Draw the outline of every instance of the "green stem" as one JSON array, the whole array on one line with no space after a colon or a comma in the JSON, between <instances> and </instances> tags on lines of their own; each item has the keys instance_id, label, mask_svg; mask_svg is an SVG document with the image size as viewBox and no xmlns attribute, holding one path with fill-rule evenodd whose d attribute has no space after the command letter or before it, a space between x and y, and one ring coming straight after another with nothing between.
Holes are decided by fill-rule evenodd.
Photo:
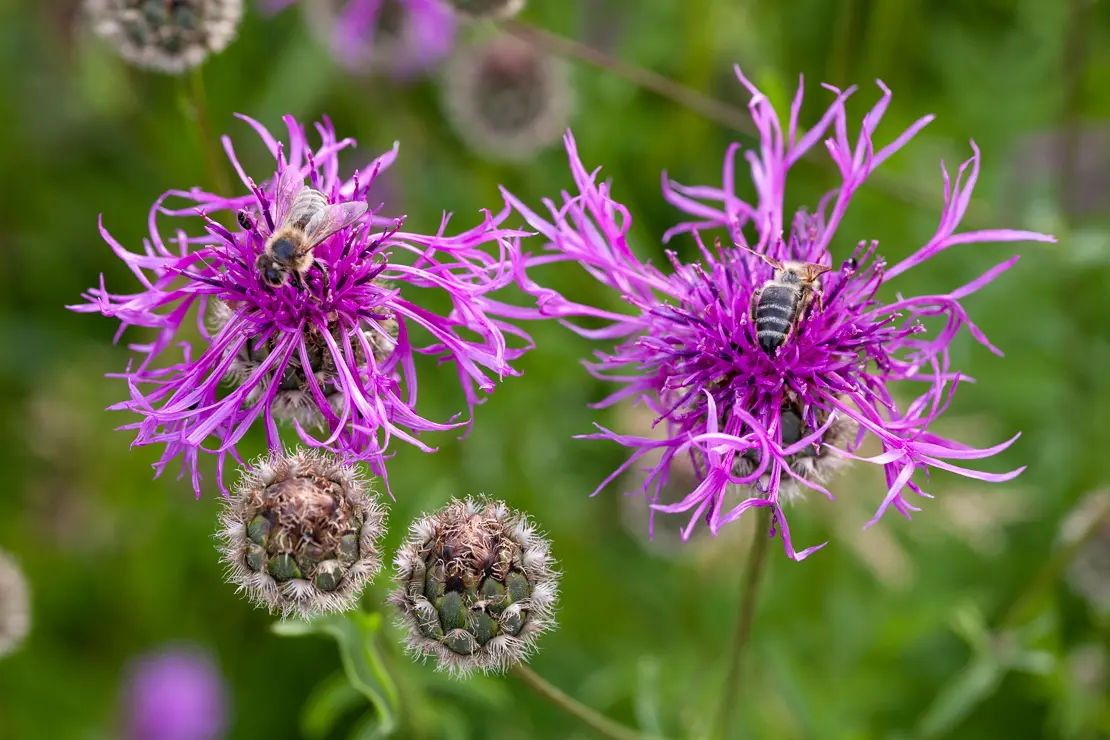
<instances>
[{"instance_id":1,"label":"green stem","mask_svg":"<svg viewBox=\"0 0 1110 740\"><path fill-rule=\"evenodd\" d=\"M614 740L646 740L645 736L612 720L593 709L579 702L548 682L524 664L516 665L511 671L531 688L555 706L576 718L602 736Z\"/></svg>"},{"instance_id":2,"label":"green stem","mask_svg":"<svg viewBox=\"0 0 1110 740\"><path fill-rule=\"evenodd\" d=\"M626 63L604 52L570 38L552 33L517 19L510 19L500 22L504 31L547 53L578 60L614 74L689 109L722 126L756 138L760 136L747 111L736 108L647 69ZM899 200L926 210L936 211L939 189L926 191L879 172L869 175L869 182L876 188ZM989 207L973 198L964 220L969 226L984 227L991 218ZM835 165L825 154L825 146L811 148L802 158L803 162L829 169Z\"/></svg>"},{"instance_id":3,"label":"green stem","mask_svg":"<svg viewBox=\"0 0 1110 740\"><path fill-rule=\"evenodd\" d=\"M1015 629L1027 615L1031 607L1050 589L1057 583L1063 572L1073 560L1110 520L1110 504L1106 504L1101 511L1097 512L1080 536L1059 550L1044 563L1006 610L999 624L999 630Z\"/></svg>"},{"instance_id":4,"label":"green stem","mask_svg":"<svg viewBox=\"0 0 1110 740\"><path fill-rule=\"evenodd\" d=\"M743 664L751 632L759 583L763 572L770 538L767 533L770 525L770 507L761 507L757 513L754 535L743 576L743 584L728 671L721 695L721 701L714 721L710 729L710 738L725 738L737 703L743 681Z\"/></svg>"},{"instance_id":5,"label":"green stem","mask_svg":"<svg viewBox=\"0 0 1110 740\"><path fill-rule=\"evenodd\" d=\"M226 170L223 165L223 159L217 147L217 142L208 107L202 69L199 65L189 73L184 109L188 120L193 129L202 153L209 181L216 195L227 197L232 194Z\"/></svg>"}]
</instances>

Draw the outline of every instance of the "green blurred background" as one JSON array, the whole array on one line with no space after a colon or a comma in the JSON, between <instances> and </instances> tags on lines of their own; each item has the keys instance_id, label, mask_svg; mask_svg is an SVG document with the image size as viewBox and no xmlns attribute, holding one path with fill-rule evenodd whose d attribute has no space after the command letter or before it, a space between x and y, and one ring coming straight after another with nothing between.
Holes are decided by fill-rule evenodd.
<instances>
[{"instance_id":1,"label":"green blurred background","mask_svg":"<svg viewBox=\"0 0 1110 740\"><path fill-rule=\"evenodd\" d=\"M1018 266L964 304L1006 358L997 358L962 334L952 360L979 382L963 386L940 429L972 444L993 444L1022 429L1024 436L989 469L1030 466L1014 483L992 486L937 473L928 488L936 495L911 522L892 513L862 532L885 490L878 470L852 469L835 483L836 503L812 495L790 515L796 544L831 543L801 565L785 559L776 539L759 605L735 738L1110 738L1107 671L1110 619L1068 582L1059 526L1081 497L1107 484L1110 401L1110 3L1099 0L533 0L522 17L743 108L747 97L730 72L735 61L784 109L800 72L809 82L804 122L813 123L831 97L817 83L862 85L849 108L854 124L879 95L871 80L880 77L896 95L877 138L885 142L919 116L935 112L938 120L885 166L886 181L861 191L832 248L844 256L859 238L878 238L888 260L902 258L934 232L941 201L940 158L954 168L979 143L985 164L967 226L1033 228L1058 234L1058 246L1022 245ZM93 739L118 737L120 671L130 657L169 641L196 642L215 652L230 687L233 739L303 738L301 709L312 690L341 669L334 642L275 636L270 619L224 585L212 535L220 500L214 490L195 501L186 482L150 478L155 449L130 449L125 417L101 410L127 393L123 383L102 377L125 366L127 352L111 343L115 321L64 311L103 271L109 287L125 293L135 281L95 232L97 215L124 245L139 245L149 204L165 189L205 184L203 161L180 107L180 80L133 70L77 25L74 0L0 0L0 246L6 263L0 275L0 470L0 546L23 563L33 595L33 632L20 652L0 660L0 739ZM578 365L595 347L555 325L530 327L538 346L481 408L469 440L440 435L434 456L400 445L393 461L390 553L412 517L455 496L484 491L528 511L549 531L564 572L559 630L544 637L532 667L560 687L623 722L673 737L690 737L715 708L732 632L749 521L676 547L670 522L656 542L646 542L643 507L612 488L593 500L586 495L624 458L618 446L570 439L598 422L610 427L643 423L625 410L589 411L607 391ZM408 229L433 231L445 209L468 228L482 207L498 208L500 183L534 206L570 183L564 154L556 144L525 165L498 165L464 149L444 116L434 74L406 85L343 73L308 32L297 8L267 19L251 4L237 42L204 67L214 127L235 137L248 163L266 162L251 130L230 114L246 112L274 129L287 111L308 122L326 114L360 145L345 161L354 167L401 139L401 157L389 176L389 212L409 214ZM680 217L659 196L660 170L687 184L719 184L722 153L738 135L612 75L576 65L574 130L586 167L601 165L635 215L634 240L644 255L661 255L659 236ZM391 631L384 642L399 683L423 687L424 700L399 736L501 738L583 738L591 735L509 678L483 678L458 687L402 657ZM946 292L1014 253L1011 245L975 245L950 251L897 281L905 293ZM461 407L452 371L424 362L420 409L430 418L447 418ZM835 181L829 168L802 163L787 193L793 207L811 202ZM569 270L559 285L603 305L618 305L611 295ZM359 705L322 737L346 738L368 705ZM364 596L364 609L378 609L388 584L383 577ZM992 634L1026 593L1005 634ZM243 454L262 452L261 434L248 438Z\"/></svg>"}]
</instances>

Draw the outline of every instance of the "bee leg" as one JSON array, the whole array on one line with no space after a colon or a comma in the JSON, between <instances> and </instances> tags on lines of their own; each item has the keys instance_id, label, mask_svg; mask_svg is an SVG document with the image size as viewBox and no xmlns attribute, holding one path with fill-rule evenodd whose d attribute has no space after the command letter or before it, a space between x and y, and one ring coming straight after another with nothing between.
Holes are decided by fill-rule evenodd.
<instances>
[{"instance_id":1,"label":"bee leg","mask_svg":"<svg viewBox=\"0 0 1110 740\"><path fill-rule=\"evenodd\" d=\"M823 295L821 291L815 288L812 291L811 299L817 311L823 312Z\"/></svg>"},{"instance_id":2,"label":"bee leg","mask_svg":"<svg viewBox=\"0 0 1110 740\"><path fill-rule=\"evenodd\" d=\"M753 292L750 307L750 317L754 323L759 298L762 292L762 288L758 288Z\"/></svg>"},{"instance_id":3,"label":"bee leg","mask_svg":"<svg viewBox=\"0 0 1110 740\"><path fill-rule=\"evenodd\" d=\"M299 273L294 270L290 272L290 281L293 286L299 290L305 290L306 287Z\"/></svg>"},{"instance_id":4,"label":"bee leg","mask_svg":"<svg viewBox=\"0 0 1110 740\"><path fill-rule=\"evenodd\" d=\"M330 292L330 280L328 271L322 263L314 259L313 266L317 268L322 276L323 288L323 292L325 296Z\"/></svg>"}]
</instances>

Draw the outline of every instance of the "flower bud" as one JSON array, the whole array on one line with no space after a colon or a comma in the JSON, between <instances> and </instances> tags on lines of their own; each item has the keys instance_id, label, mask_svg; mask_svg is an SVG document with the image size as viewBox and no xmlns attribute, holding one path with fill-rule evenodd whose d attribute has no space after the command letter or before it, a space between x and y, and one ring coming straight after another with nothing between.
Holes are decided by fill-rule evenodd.
<instances>
[{"instance_id":1,"label":"flower bud","mask_svg":"<svg viewBox=\"0 0 1110 740\"><path fill-rule=\"evenodd\" d=\"M457 15L467 20L498 20L508 18L516 15L524 8L525 0L447 0L448 4Z\"/></svg>"},{"instance_id":2,"label":"flower bud","mask_svg":"<svg viewBox=\"0 0 1110 740\"><path fill-rule=\"evenodd\" d=\"M352 467L343 465L316 451L300 450L292 456L276 456L270 461L260 460L253 471L245 471L221 518L221 549L227 568L227 578L257 604L265 606L273 613L306 617L326 611L344 611L352 608L363 587L377 574L383 564L379 541L384 532L385 515L376 497Z\"/></svg>"},{"instance_id":3,"label":"flower bud","mask_svg":"<svg viewBox=\"0 0 1110 740\"><path fill-rule=\"evenodd\" d=\"M29 596L26 581L21 570L9 556L0 550L0 658L15 651L26 636L30 627L30 617Z\"/></svg>"},{"instance_id":4,"label":"flower bud","mask_svg":"<svg viewBox=\"0 0 1110 740\"><path fill-rule=\"evenodd\" d=\"M509 36L496 36L485 41L461 47L445 69L443 89L446 113L459 135L466 143L486 156L507 161L525 161L560 138L569 124L574 107L569 68L563 60L549 56L523 41Z\"/></svg>"},{"instance_id":5,"label":"flower bud","mask_svg":"<svg viewBox=\"0 0 1110 740\"><path fill-rule=\"evenodd\" d=\"M554 570L548 543L524 514L510 510L503 502L469 498L452 502L443 509L415 521L395 560L397 588L388 600L402 612L400 622L408 634L408 648L412 654L436 659L438 668L462 677L476 670L502 671L527 658L539 634L553 627L552 615L557 594L557 574Z\"/></svg>"},{"instance_id":6,"label":"flower bud","mask_svg":"<svg viewBox=\"0 0 1110 740\"><path fill-rule=\"evenodd\" d=\"M220 52L235 38L243 12L243 0L96 0L86 0L86 9L94 31L112 44L119 55L136 66L172 74L180 74L200 64L212 53Z\"/></svg>"}]
</instances>

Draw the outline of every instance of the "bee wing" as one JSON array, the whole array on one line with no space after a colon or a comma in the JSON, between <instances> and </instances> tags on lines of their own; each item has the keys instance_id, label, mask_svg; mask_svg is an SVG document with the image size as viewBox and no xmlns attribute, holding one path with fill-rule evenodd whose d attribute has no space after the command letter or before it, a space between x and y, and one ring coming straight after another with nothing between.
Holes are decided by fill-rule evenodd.
<instances>
[{"instance_id":1,"label":"bee wing","mask_svg":"<svg viewBox=\"0 0 1110 740\"><path fill-rule=\"evenodd\" d=\"M281 228L285 223L286 219L291 212L293 203L304 187L304 180L298 168L287 166L278 177L275 188L274 205L275 209L274 216L275 228Z\"/></svg>"},{"instance_id":2,"label":"bee wing","mask_svg":"<svg viewBox=\"0 0 1110 740\"><path fill-rule=\"evenodd\" d=\"M346 202L329 206L317 212L308 223L305 228L305 234L311 249L336 232L353 224L368 210L368 205L364 202Z\"/></svg>"}]
</instances>

